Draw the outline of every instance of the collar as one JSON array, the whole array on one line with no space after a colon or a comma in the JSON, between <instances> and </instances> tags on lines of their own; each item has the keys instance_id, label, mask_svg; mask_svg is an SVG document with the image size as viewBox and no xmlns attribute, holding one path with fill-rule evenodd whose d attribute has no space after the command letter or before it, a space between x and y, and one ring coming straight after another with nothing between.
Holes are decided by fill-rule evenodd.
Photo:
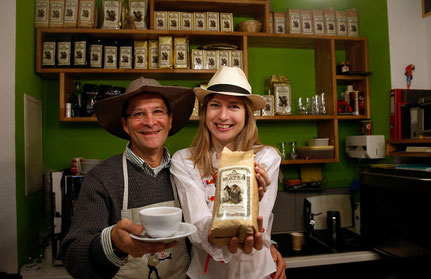
<instances>
[{"instance_id":1,"label":"collar","mask_svg":"<svg viewBox=\"0 0 431 279\"><path fill-rule=\"evenodd\" d=\"M126 158L133 164L137 166L142 169L145 173L154 177L156 177L159 172L165 168L169 168L170 166L171 157L169 152L167 148L165 147L164 147L162 160L159 166L153 168L144 160L140 157L135 154L130 148L131 142L130 144L130 140L127 144L125 154L126 152Z\"/></svg>"}]
</instances>

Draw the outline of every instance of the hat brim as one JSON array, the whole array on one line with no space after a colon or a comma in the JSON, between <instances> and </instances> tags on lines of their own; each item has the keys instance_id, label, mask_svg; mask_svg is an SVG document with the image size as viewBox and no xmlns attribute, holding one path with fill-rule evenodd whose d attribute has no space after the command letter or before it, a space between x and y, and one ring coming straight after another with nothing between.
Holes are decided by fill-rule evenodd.
<instances>
[{"instance_id":1,"label":"hat brim","mask_svg":"<svg viewBox=\"0 0 431 279\"><path fill-rule=\"evenodd\" d=\"M129 140L130 136L124 131L121 121L124 105L132 98L137 95L148 93L157 94L164 98L172 114L172 126L169 132L169 136L173 135L183 128L188 121L192 113L195 99L194 97L193 90L190 88L171 86L143 86L133 91L124 94L99 101L94 104L94 110L99 123L105 130L118 137Z\"/></svg>"},{"instance_id":2,"label":"hat brim","mask_svg":"<svg viewBox=\"0 0 431 279\"><path fill-rule=\"evenodd\" d=\"M197 87L193 89L193 90L196 96L201 103L203 103L205 97L210 94L220 94L232 96L236 96L248 98L250 101L254 110L258 110L262 109L266 106L266 102L264 98L260 95L256 94L247 94L231 92L215 91L208 90L198 87Z\"/></svg>"}]
</instances>

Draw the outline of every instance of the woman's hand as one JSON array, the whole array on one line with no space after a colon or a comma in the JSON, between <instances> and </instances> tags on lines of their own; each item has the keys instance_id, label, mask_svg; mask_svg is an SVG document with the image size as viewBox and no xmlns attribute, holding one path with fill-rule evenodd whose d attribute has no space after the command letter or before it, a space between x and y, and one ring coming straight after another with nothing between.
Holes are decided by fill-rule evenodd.
<instances>
[{"instance_id":1,"label":"woman's hand","mask_svg":"<svg viewBox=\"0 0 431 279\"><path fill-rule=\"evenodd\" d=\"M279 251L278 251L274 245L271 245L270 248L271 254L273 258L274 262L276 262L277 269L275 273L272 276L273 279L285 279L286 277L285 271L286 267L286 264L282 256Z\"/></svg>"},{"instance_id":2,"label":"woman's hand","mask_svg":"<svg viewBox=\"0 0 431 279\"><path fill-rule=\"evenodd\" d=\"M230 253L234 254L237 252L238 248L242 249L244 253L249 254L253 251L253 248L257 250L261 250L263 247L263 236L261 230L262 232L263 223L263 219L262 215L257 217L258 231L253 235L247 236L243 245L240 245L238 241L238 237L232 237L227 247ZM210 229L208 236L208 240L210 244L214 245L214 243L212 233Z\"/></svg>"},{"instance_id":3,"label":"woman's hand","mask_svg":"<svg viewBox=\"0 0 431 279\"><path fill-rule=\"evenodd\" d=\"M264 191L265 193L267 189L267 187L271 182L268 176L268 174L266 170L264 169L262 165L257 162L255 162L255 174L258 185L259 201L261 201L264 195Z\"/></svg>"}]
</instances>

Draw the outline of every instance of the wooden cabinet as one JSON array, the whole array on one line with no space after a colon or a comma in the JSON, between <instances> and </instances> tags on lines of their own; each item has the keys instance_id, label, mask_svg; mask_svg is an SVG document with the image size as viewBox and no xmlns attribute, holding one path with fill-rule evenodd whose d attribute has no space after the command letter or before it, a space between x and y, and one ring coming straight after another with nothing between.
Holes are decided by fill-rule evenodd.
<instances>
[{"instance_id":1,"label":"wooden cabinet","mask_svg":"<svg viewBox=\"0 0 431 279\"><path fill-rule=\"evenodd\" d=\"M386 156L409 157L414 157L431 158L431 152L426 152L414 151L416 152L406 151L408 147L423 147L428 149L431 148L431 139L394 139L386 141Z\"/></svg>"},{"instance_id":2,"label":"wooden cabinet","mask_svg":"<svg viewBox=\"0 0 431 279\"><path fill-rule=\"evenodd\" d=\"M160 36L178 36L187 37L192 45L200 45L217 42L227 42L237 45L243 52L244 71L248 75L249 68L247 51L249 47L261 47L303 49L310 49L314 51L316 92L327 92L327 115L305 115L263 116L257 117L258 122L271 121L311 121L317 123L317 137L327 137L334 143L335 149L333 158L327 159L295 160L285 160L281 164L303 164L339 162L338 121L348 119L370 119L370 109L369 76L356 75L337 75L336 71L337 57L341 57L350 62L351 70L357 72L369 72L367 38L361 37L348 37L320 36L296 34L279 34L269 33L270 2L266 0L203 0L199 1L191 0L149 0L149 6L150 30L118 30L96 29L53 29L47 28L37 29L36 44L36 73L48 79L59 79L60 109L60 121L73 122L97 122L96 117L87 117L65 118L65 104L72 92L74 80L84 79L126 79L131 80L140 76L155 78L161 80L178 79L201 80L209 80L216 70L174 69L105 69L83 68L43 68L41 64L42 48L44 37L50 35L58 36L65 34L77 35L84 34L91 38L105 38L143 40L156 39ZM167 31L153 30L154 11L201 11L232 12L234 17L245 17L259 19L263 24L263 31L258 33L202 31ZM356 116L337 115L337 101L339 92L344 90L347 84L353 84L355 89L364 92L365 100L365 114Z\"/></svg>"}]
</instances>

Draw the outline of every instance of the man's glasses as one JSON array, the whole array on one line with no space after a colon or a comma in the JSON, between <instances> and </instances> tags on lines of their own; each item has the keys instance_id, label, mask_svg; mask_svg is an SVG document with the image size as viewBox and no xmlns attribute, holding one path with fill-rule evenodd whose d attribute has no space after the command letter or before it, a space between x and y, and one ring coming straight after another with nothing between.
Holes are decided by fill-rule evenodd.
<instances>
[{"instance_id":1,"label":"man's glasses","mask_svg":"<svg viewBox=\"0 0 431 279\"><path fill-rule=\"evenodd\" d=\"M159 119L164 117L168 114L167 110L163 109L156 109L150 112L149 112L138 110L133 112L129 114L127 114L127 117L131 119L138 120L148 119L148 113L150 113L153 118Z\"/></svg>"}]
</instances>

